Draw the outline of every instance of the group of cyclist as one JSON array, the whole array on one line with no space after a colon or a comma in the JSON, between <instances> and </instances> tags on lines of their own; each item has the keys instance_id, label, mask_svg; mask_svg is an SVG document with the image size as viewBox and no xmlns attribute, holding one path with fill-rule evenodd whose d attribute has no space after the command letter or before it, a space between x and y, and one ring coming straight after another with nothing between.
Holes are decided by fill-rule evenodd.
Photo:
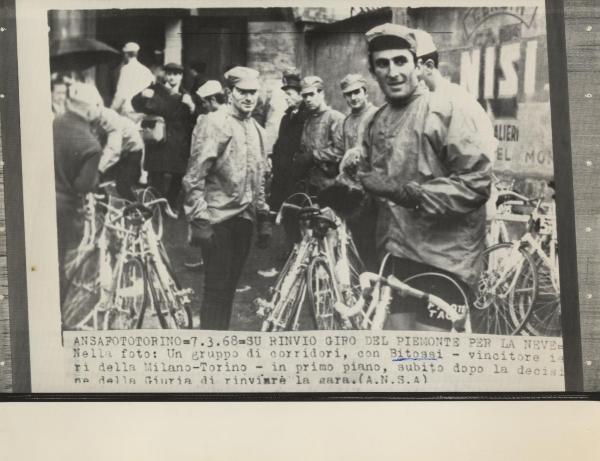
<instances>
[{"instance_id":1,"label":"group of cyclist","mask_svg":"<svg viewBox=\"0 0 600 461\"><path fill-rule=\"evenodd\" d=\"M491 121L474 97L442 77L438 69L438 52L429 33L395 24L383 24L366 32L369 70L387 100L380 108L370 103L367 80L360 74L349 74L339 84L351 111L346 117L326 104L323 80L317 76L303 76L295 69L284 73L282 89L289 107L281 119L278 136L271 152L268 133L254 117L261 89L260 73L247 67L235 66L224 74L225 87L213 80L199 87L196 95L208 113L197 118L190 140L190 154L182 181L185 194L184 210L190 229L190 245L201 247L204 264L204 293L200 315L202 329L228 329L237 285L255 233L257 246L267 248L270 239L272 219L268 210L276 210L290 194L300 191L316 198L320 205L332 208L347 220L362 258L370 270L376 268L387 253L388 271L400 280L431 270L444 274L465 292L472 293L481 268L481 256L485 246L486 222L485 205L491 193L491 161L495 146ZM75 199L94 188L103 151L99 142L90 132L89 124L103 113L103 102L93 86L77 83L68 89L67 113L56 118L54 124L56 179L61 262L68 247L78 240L72 224L77 218ZM449 321L442 312L423 308L421 301L405 301L391 304L391 328L403 330L428 329L448 330ZM144 89L133 97L134 108L160 116L160 105L155 99L159 89ZM297 231L292 218L283 221L290 242L297 240ZM180 94L173 96L193 114L191 104Z\"/></svg>"}]
</instances>

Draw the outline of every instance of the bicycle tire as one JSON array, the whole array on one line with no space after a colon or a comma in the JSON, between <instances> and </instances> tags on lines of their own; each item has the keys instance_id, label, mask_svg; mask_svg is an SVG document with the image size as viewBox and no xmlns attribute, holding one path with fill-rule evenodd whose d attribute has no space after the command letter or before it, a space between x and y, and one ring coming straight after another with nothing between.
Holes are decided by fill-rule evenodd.
<instances>
[{"instance_id":1,"label":"bicycle tire","mask_svg":"<svg viewBox=\"0 0 600 461\"><path fill-rule=\"evenodd\" d=\"M472 333L469 308L470 305L467 293L453 278L445 274L436 272L424 272L424 273L413 275L402 281L412 287L440 298L452 306L463 306L466 311L466 316L464 320L464 328L459 331L466 333ZM424 327L429 324L425 322L419 322L422 318L417 315L417 322L421 323ZM453 324L446 330L449 332L453 331Z\"/></svg>"},{"instance_id":2,"label":"bicycle tire","mask_svg":"<svg viewBox=\"0 0 600 461\"><path fill-rule=\"evenodd\" d=\"M282 295L275 306L272 313L267 320L270 322L270 331L276 332L281 331L288 331L297 330L298 325L294 325L294 319L299 319L301 312L300 310L303 304L306 291L306 278L304 270L299 273L294 275L295 278L287 293Z\"/></svg>"},{"instance_id":3,"label":"bicycle tire","mask_svg":"<svg viewBox=\"0 0 600 461\"><path fill-rule=\"evenodd\" d=\"M513 263L514 267L506 269L506 264L501 255L496 255L494 260L490 256L494 253L500 253L506 250L513 251L513 243L500 243L483 250L483 261L484 267L478 281L476 296L471 309L471 324L473 333L488 334L516 335L522 332L531 313L537 294L538 287L536 266L531 256L524 248L519 248L519 254L522 258L523 265L518 267L519 263ZM531 287L523 287L524 280L531 280ZM505 291L499 293L497 289L492 292L494 285ZM504 270L508 270L504 276L500 273ZM503 276L503 280L499 280L498 276ZM492 260L493 267L489 267ZM517 277L516 281L513 277Z\"/></svg>"},{"instance_id":4,"label":"bicycle tire","mask_svg":"<svg viewBox=\"0 0 600 461\"><path fill-rule=\"evenodd\" d=\"M152 223L152 227L154 231L158 241L161 241L164 229L163 215L160 207L157 206L152 210L153 214L151 218ZM157 190L151 187L147 187L141 191L140 196L140 200L144 205L148 203L161 197Z\"/></svg>"},{"instance_id":5,"label":"bicycle tire","mask_svg":"<svg viewBox=\"0 0 600 461\"><path fill-rule=\"evenodd\" d=\"M339 330L341 326L338 320L334 306L336 299L336 294L333 285L336 282L332 271L327 263L325 258L318 256L311 261L308 267L307 274L307 285L309 298L312 309L313 318L316 330Z\"/></svg>"},{"instance_id":6,"label":"bicycle tire","mask_svg":"<svg viewBox=\"0 0 600 461\"><path fill-rule=\"evenodd\" d=\"M113 297L113 308L108 311L109 318L107 324L109 330L118 330L137 329L141 328L143 322L147 301L147 283L142 262L136 258L125 260L119 274Z\"/></svg>"},{"instance_id":7,"label":"bicycle tire","mask_svg":"<svg viewBox=\"0 0 600 461\"><path fill-rule=\"evenodd\" d=\"M100 299L101 290L99 278L99 261L100 253L97 247L86 255L72 272L70 277L66 285L64 298L61 307L63 329L70 330L74 330L81 329L82 322L86 320L96 307Z\"/></svg>"},{"instance_id":8,"label":"bicycle tire","mask_svg":"<svg viewBox=\"0 0 600 461\"><path fill-rule=\"evenodd\" d=\"M295 246L286 260L283 268L280 272L273 287L270 290L269 297L275 306L281 298L281 288L285 279L289 275L289 271L298 253L297 247ZM261 322L261 332L267 332L271 331L273 324L271 320L272 312Z\"/></svg>"},{"instance_id":9,"label":"bicycle tire","mask_svg":"<svg viewBox=\"0 0 600 461\"><path fill-rule=\"evenodd\" d=\"M189 304L181 302L180 297L172 291L181 289L180 285L170 266L163 261L166 270L170 280L162 281L158 272L155 261L151 261L146 264L146 277L152 302L161 327L165 329L190 329L193 325L191 310ZM164 286L166 282L168 286Z\"/></svg>"},{"instance_id":10,"label":"bicycle tire","mask_svg":"<svg viewBox=\"0 0 600 461\"><path fill-rule=\"evenodd\" d=\"M538 293L527 322L524 326L525 332L531 335L538 336L560 336L562 333L560 292L554 285L551 278L553 269L546 264L539 256L534 255L533 259L536 265L538 285Z\"/></svg>"}]
</instances>

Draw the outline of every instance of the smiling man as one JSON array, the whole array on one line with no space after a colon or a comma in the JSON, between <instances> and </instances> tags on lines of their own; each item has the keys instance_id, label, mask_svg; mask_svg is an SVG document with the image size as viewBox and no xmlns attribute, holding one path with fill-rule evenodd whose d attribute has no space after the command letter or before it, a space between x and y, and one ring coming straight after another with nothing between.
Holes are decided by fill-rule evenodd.
<instances>
[{"instance_id":1,"label":"smiling man","mask_svg":"<svg viewBox=\"0 0 600 461\"><path fill-rule=\"evenodd\" d=\"M204 329L227 330L229 326L236 287L250 249L253 231L253 222L257 223L258 236L257 245L264 248L268 245L271 230L264 190L266 159L264 129L251 117L257 101L260 84L258 71L238 65L224 74L230 93L230 103L226 110L218 110L207 115L201 124L195 138L196 149L192 153L184 183L186 193L185 208L186 216L191 228L191 245L202 247L205 269L204 296L201 311L200 327Z\"/></svg>"},{"instance_id":2,"label":"smiling man","mask_svg":"<svg viewBox=\"0 0 600 461\"><path fill-rule=\"evenodd\" d=\"M485 245L485 205L490 193L491 153L485 140L468 112L453 109L446 95L437 92L431 93L419 80L421 70L417 62L415 37L412 30L396 24L384 24L366 32L370 69L386 98L386 103L375 113L363 136L363 163L358 176L366 191L376 198L378 211L376 241L379 254L391 253L390 268L401 279L432 271L444 273L466 292L475 284L479 272L481 255ZM409 330L415 329L450 330L450 323L441 312L433 312L421 303L403 300L392 305L391 328ZM449 295L444 298L453 303Z\"/></svg>"}]
</instances>

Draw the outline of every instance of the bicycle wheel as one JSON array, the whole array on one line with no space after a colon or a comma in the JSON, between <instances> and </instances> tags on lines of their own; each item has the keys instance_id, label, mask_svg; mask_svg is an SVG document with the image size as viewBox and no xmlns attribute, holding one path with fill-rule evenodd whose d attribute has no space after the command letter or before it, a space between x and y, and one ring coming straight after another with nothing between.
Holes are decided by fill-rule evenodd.
<instances>
[{"instance_id":1,"label":"bicycle wheel","mask_svg":"<svg viewBox=\"0 0 600 461\"><path fill-rule=\"evenodd\" d=\"M560 292L552 280L554 269L548 266L538 255L533 255L536 266L538 285L538 293L527 322L524 329L528 333L537 336L560 336L562 332Z\"/></svg>"},{"instance_id":2,"label":"bicycle wheel","mask_svg":"<svg viewBox=\"0 0 600 461\"><path fill-rule=\"evenodd\" d=\"M340 328L334 307L336 300L336 294L334 285L336 282L329 266L324 258L319 256L313 259L308 266L307 278L308 294L311 305L316 328L319 330L332 330Z\"/></svg>"},{"instance_id":3,"label":"bicycle wheel","mask_svg":"<svg viewBox=\"0 0 600 461\"><path fill-rule=\"evenodd\" d=\"M267 312L263 315L264 319L261 325L261 332L267 332L271 331L273 323L272 322L272 311L269 311L270 306L276 305L282 297L281 289L287 277L290 277L289 272L295 260L298 253L298 247L296 245L291 252L286 261L283 268L280 272L273 287L269 289L268 297L270 301L266 301L261 298L257 298L253 303L255 306L266 305Z\"/></svg>"},{"instance_id":4,"label":"bicycle wheel","mask_svg":"<svg viewBox=\"0 0 600 461\"><path fill-rule=\"evenodd\" d=\"M304 270L297 274L289 274L290 277L295 277L287 293L283 293L274 308L272 313L267 320L262 324L269 329L262 331L284 331L297 330L299 326L299 321L303 306L306 292L306 280ZM266 321L269 324L265 325Z\"/></svg>"},{"instance_id":5,"label":"bicycle wheel","mask_svg":"<svg viewBox=\"0 0 600 461\"><path fill-rule=\"evenodd\" d=\"M66 286L64 299L61 307L63 328L67 330L73 330L82 329L83 325L93 312L99 301L101 292L99 276L99 250L96 248L85 256L77 267L73 270Z\"/></svg>"},{"instance_id":6,"label":"bicycle wheel","mask_svg":"<svg viewBox=\"0 0 600 461\"><path fill-rule=\"evenodd\" d=\"M467 293L463 287L455 280L451 277L445 274L436 272L424 272L424 273L413 275L402 281L412 287L441 299L450 305L461 318L460 325L453 324L449 315L438 308L423 301L413 298L405 298L404 302L417 303L416 323L423 329L445 330L449 332L457 330L466 333L471 333L472 329L470 321L469 305L469 301Z\"/></svg>"},{"instance_id":7,"label":"bicycle wheel","mask_svg":"<svg viewBox=\"0 0 600 461\"><path fill-rule=\"evenodd\" d=\"M159 273L156 262L152 261L147 264L146 271L147 269L146 277L152 302L160 324L162 328L169 329L179 329L192 328L192 316L187 296L181 288L174 274L168 265L162 261L157 264L163 264L163 278Z\"/></svg>"},{"instance_id":8,"label":"bicycle wheel","mask_svg":"<svg viewBox=\"0 0 600 461\"><path fill-rule=\"evenodd\" d=\"M473 333L488 334L517 335L521 332L531 313L537 294L538 287L537 278L537 271L533 259L524 249L520 248L516 251L514 245L510 243L501 243L486 249L483 254L483 269L478 282L476 296L471 308L471 324Z\"/></svg>"},{"instance_id":9,"label":"bicycle wheel","mask_svg":"<svg viewBox=\"0 0 600 461\"><path fill-rule=\"evenodd\" d=\"M129 259L124 262L119 275L115 289L112 306L108 313L109 318L107 324L109 330L120 330L141 328L144 316L147 298L147 290L143 266L139 259Z\"/></svg>"},{"instance_id":10,"label":"bicycle wheel","mask_svg":"<svg viewBox=\"0 0 600 461\"><path fill-rule=\"evenodd\" d=\"M163 219L162 210L160 206L156 206L152 209L153 213L151 220L152 220L152 226L156 236L157 236L157 240L161 240L163 232ZM161 197L159 193L153 187L148 187L143 189L139 195L139 200L144 204L146 204L157 199Z\"/></svg>"}]
</instances>

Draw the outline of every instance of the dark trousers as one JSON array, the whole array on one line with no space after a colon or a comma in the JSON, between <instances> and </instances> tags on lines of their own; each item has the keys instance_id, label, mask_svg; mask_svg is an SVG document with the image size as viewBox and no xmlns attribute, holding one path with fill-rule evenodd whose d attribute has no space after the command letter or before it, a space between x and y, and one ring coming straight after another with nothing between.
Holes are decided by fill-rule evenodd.
<instances>
[{"instance_id":1,"label":"dark trousers","mask_svg":"<svg viewBox=\"0 0 600 461\"><path fill-rule=\"evenodd\" d=\"M149 171L148 173L149 185L156 189L163 197L167 199L173 211L177 209L177 199L181 189L183 174L177 173L169 173L165 172Z\"/></svg>"},{"instance_id":2,"label":"dark trousers","mask_svg":"<svg viewBox=\"0 0 600 461\"><path fill-rule=\"evenodd\" d=\"M251 246L253 223L249 220L238 217L234 217L223 222L213 225L214 234L210 241L202 245L202 252L204 259L205 280L204 285L204 296L201 310L200 323L202 329L215 330L227 330L229 327L236 288Z\"/></svg>"},{"instance_id":3,"label":"dark trousers","mask_svg":"<svg viewBox=\"0 0 600 461\"><path fill-rule=\"evenodd\" d=\"M103 181L111 180L115 180L118 194L122 197L128 200L135 201L135 196L132 189L138 184L141 173L141 165L142 151L136 151L123 154L125 156L103 174Z\"/></svg>"}]
</instances>

